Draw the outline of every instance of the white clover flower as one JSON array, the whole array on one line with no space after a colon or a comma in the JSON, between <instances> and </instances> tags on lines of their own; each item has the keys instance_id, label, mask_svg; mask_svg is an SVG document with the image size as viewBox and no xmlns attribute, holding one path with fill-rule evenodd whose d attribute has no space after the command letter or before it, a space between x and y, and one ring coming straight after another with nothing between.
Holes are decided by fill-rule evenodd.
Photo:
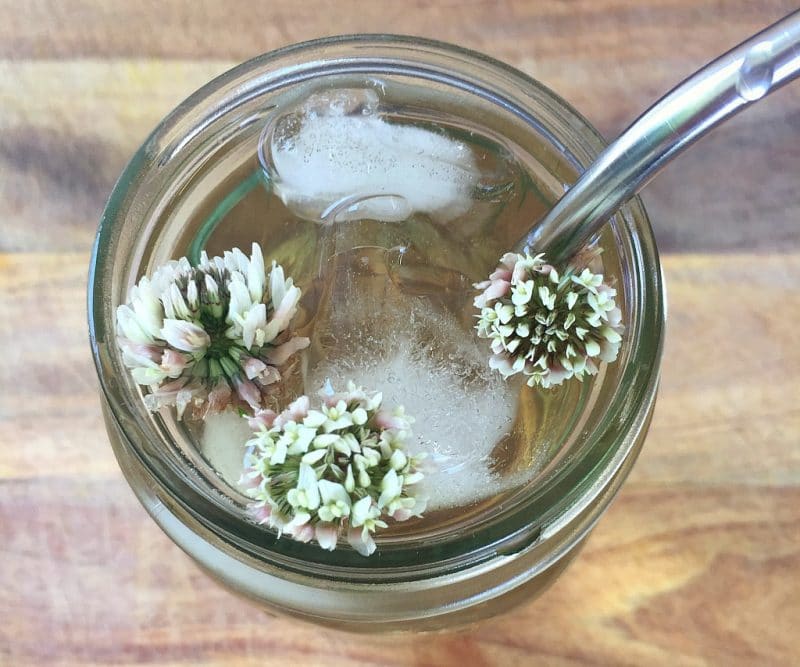
<instances>
[{"instance_id":1,"label":"white clover flower","mask_svg":"<svg viewBox=\"0 0 800 667\"><path fill-rule=\"evenodd\" d=\"M476 328L479 337L489 339L492 353L488 365L506 377L520 373L528 377L527 385L548 388L575 376L578 380L598 372L598 360L609 363L616 360L624 331L620 311L615 302L616 290L603 283L603 276L585 269L578 275L568 272L562 276L546 262L542 253L536 256L507 253L487 281L474 285L483 292L474 299L474 305L481 310Z\"/></svg>"},{"instance_id":2,"label":"white clover flower","mask_svg":"<svg viewBox=\"0 0 800 667\"><path fill-rule=\"evenodd\" d=\"M281 377L278 369L296 352L308 346L309 339L290 335L288 326L296 312L301 294L291 278L286 279L282 268L274 262L267 277L260 245L254 244L249 258L237 248L210 259L204 252L198 266L193 268L185 257L156 269L151 278L145 276L130 290L128 302L117 308L117 339L125 365L130 369L134 381L151 389L145 398L148 408L155 411L164 406L175 405L180 418L190 404L201 415L219 411L237 398L255 409L261 407L263 397Z\"/></svg>"},{"instance_id":3,"label":"white clover flower","mask_svg":"<svg viewBox=\"0 0 800 667\"><path fill-rule=\"evenodd\" d=\"M333 550L340 536L345 533L350 544L366 557L377 548L371 534L388 526L384 518L404 521L425 511L425 500L414 495L414 486L424 478L419 466L423 456L409 456L404 449L412 436L410 428L413 419L400 407L390 411L383 409L381 394L367 395L363 389L350 383L346 392L336 393L328 384L322 394L323 401L319 410L311 410L308 396L299 397L281 414L262 409L249 421L255 433L249 441L240 485L253 500L250 509L255 519L303 543L315 539L322 548Z\"/></svg>"}]
</instances>

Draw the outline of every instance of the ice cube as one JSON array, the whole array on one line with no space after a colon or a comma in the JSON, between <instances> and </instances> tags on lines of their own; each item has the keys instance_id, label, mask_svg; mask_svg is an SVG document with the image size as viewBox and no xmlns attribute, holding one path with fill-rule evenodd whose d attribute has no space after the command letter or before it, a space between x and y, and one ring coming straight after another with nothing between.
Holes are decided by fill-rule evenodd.
<instances>
[{"instance_id":1,"label":"ice cube","mask_svg":"<svg viewBox=\"0 0 800 667\"><path fill-rule=\"evenodd\" d=\"M312 394L330 380L335 387L344 387L349 379L369 390L381 390L385 407L402 405L414 419L412 453L428 453L435 469L422 481L420 491L429 497L428 506L431 510L468 505L507 489L519 480L505 479L492 470L492 452L499 441L513 429L519 385L505 380L488 368L485 349L474 337L466 336L455 316L447 312L433 309L422 300L386 298L386 309L378 310L373 303L354 300L338 304L332 325L339 332L336 347L309 371L306 391ZM381 320L386 336L376 335L375 319ZM345 329L340 326L344 321L350 325Z\"/></svg>"},{"instance_id":2,"label":"ice cube","mask_svg":"<svg viewBox=\"0 0 800 667\"><path fill-rule=\"evenodd\" d=\"M359 219L374 219L386 222L401 222L414 213L425 213L438 222L446 222L466 213L471 207L473 190L480 176L472 151L464 143L424 128L388 121L375 90L367 89L341 89L311 95L295 107L287 110L267 126L259 144L259 158L279 197L298 216L309 220L335 222Z\"/></svg>"},{"instance_id":3,"label":"ice cube","mask_svg":"<svg viewBox=\"0 0 800 667\"><path fill-rule=\"evenodd\" d=\"M245 444L253 434L247 422L232 408L219 413L208 415L204 421L202 435L200 441L200 449L206 459L223 479L234 488L238 488L238 481L242 473L245 450Z\"/></svg>"}]
</instances>

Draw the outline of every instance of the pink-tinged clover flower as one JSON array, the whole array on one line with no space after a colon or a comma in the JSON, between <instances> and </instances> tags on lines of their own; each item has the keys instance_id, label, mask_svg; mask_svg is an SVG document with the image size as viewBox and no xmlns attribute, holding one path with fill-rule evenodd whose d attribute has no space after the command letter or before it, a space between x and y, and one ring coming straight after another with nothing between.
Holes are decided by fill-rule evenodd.
<instances>
[{"instance_id":1,"label":"pink-tinged clover flower","mask_svg":"<svg viewBox=\"0 0 800 667\"><path fill-rule=\"evenodd\" d=\"M369 556L376 548L372 533L387 526L385 519L404 521L425 511L425 500L415 494L415 485L423 479L421 468L422 456L410 456L405 449L411 435L410 425L413 421L400 406L391 411L383 408L381 394L370 394L350 383L346 392L335 393L328 383L322 393L320 409L311 409L308 396L299 397L280 414L267 410L259 411L248 421L255 434L248 441L240 487L254 500L249 509L256 520L303 542L314 540L324 549L333 550L342 534L362 555Z\"/></svg>"},{"instance_id":2,"label":"pink-tinged clover flower","mask_svg":"<svg viewBox=\"0 0 800 667\"><path fill-rule=\"evenodd\" d=\"M297 310L301 292L275 261L267 274L260 246L254 243L250 257L236 248L220 257L209 258L204 252L198 266L192 267L186 258L170 262L156 270L151 277L144 276L130 291L128 301L117 308L117 339L124 363L130 370L135 382L150 389L144 400L153 412L165 406L175 406L180 418L189 406L196 416L219 412L233 402L246 404L253 409L261 408L264 397L281 377L280 369L292 355L308 346L309 339L291 335L289 325Z\"/></svg>"},{"instance_id":3,"label":"pink-tinged clover flower","mask_svg":"<svg viewBox=\"0 0 800 667\"><path fill-rule=\"evenodd\" d=\"M489 279L473 286L482 291L474 300L474 304L480 311L476 328L478 337L490 339L491 354L488 365L506 377L521 373L527 377L527 385L548 388L573 377L580 380L599 371L598 362L612 363L617 358L624 330L621 313L615 302L616 290L604 283L602 274L594 274L587 267L579 275L568 271L561 275L546 261L544 255L506 253Z\"/></svg>"}]
</instances>

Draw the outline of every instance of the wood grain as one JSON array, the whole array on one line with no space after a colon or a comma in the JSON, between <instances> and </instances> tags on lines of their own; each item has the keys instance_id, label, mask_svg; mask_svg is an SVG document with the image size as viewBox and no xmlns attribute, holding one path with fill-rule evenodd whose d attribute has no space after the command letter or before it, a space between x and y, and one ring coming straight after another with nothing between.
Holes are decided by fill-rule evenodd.
<instances>
[{"instance_id":1,"label":"wood grain","mask_svg":"<svg viewBox=\"0 0 800 667\"><path fill-rule=\"evenodd\" d=\"M546 3L530 3L517 0L458 0L362 3L355 0L275 0L268 4L237 0L222 4L209 0L193 2L145 0L135 4L112 0L74 0L67 2L32 0L23 6L10 0L1 0L0 11L7 17L0 57L19 59L154 57L198 60L211 58L241 60L278 47L326 35L380 32L417 35L473 46L508 62L528 57L563 59L568 44L570 57L617 62L624 58L649 57L655 50L680 57L709 57L717 54L716 44L739 41L757 29L797 8L787 0L731 1L698 0L690 4L679 0L654 0L645 5L625 0L557 0ZM676 33L685 36L679 44L674 41Z\"/></svg>"},{"instance_id":2,"label":"wood grain","mask_svg":"<svg viewBox=\"0 0 800 667\"><path fill-rule=\"evenodd\" d=\"M779 0L655 0L645 3L620 0L383 2L163 2L0 0L0 233L0 417L0 665L324 665L354 667L385 665L800 665L800 407L800 351L795 330L800 319L800 190L800 87L788 87L725 126L660 176L644 195L665 257L670 313L661 392L649 438L631 477L573 565L545 596L510 615L458 633L406 638L357 638L267 616L221 590L157 529L123 481L104 434L86 333L85 288L90 246L102 206L124 163L160 118L195 88L247 57L299 40L335 33L388 31L436 37L483 51L519 67L559 91L608 136L615 135L654 98L708 59L796 7Z\"/></svg>"},{"instance_id":3,"label":"wood grain","mask_svg":"<svg viewBox=\"0 0 800 667\"><path fill-rule=\"evenodd\" d=\"M617 0L534 3L524 2L321 2L132 2L97 0L18 3L0 0L0 15L10 18L0 28L0 220L16 222L0 239L0 251L78 250L88 246L112 183L131 154L164 115L201 84L244 59L293 42L338 33L393 31L452 41L502 59L545 83L577 107L605 136L614 137L661 94L710 59L796 7L791 1L660 0L644 4ZM680 251L800 249L800 196L795 177L800 165L800 87L789 86L732 121L670 167L647 190L645 197L662 249ZM36 231L53 225L59 235L42 238Z\"/></svg>"},{"instance_id":4,"label":"wood grain","mask_svg":"<svg viewBox=\"0 0 800 667\"><path fill-rule=\"evenodd\" d=\"M459 633L404 638L356 637L267 616L227 594L203 574L152 524L121 479L51 479L3 483L0 508L4 545L0 657L9 665L78 664L123 664L328 665L352 667L370 665L614 665L791 664L799 654L794 630L799 620L797 572L800 565L800 490L782 487L628 484L573 566L541 599L506 616Z\"/></svg>"},{"instance_id":5,"label":"wood grain","mask_svg":"<svg viewBox=\"0 0 800 667\"><path fill-rule=\"evenodd\" d=\"M664 260L672 307L662 386L651 433L631 478L573 566L544 597L509 616L460 633L411 640L359 639L267 616L228 595L209 580L152 523L120 475L103 431L83 323L86 253L0 255L0 280L4 293L0 346L16 351L0 368L0 385L15 389L0 396L0 545L0 665L72 664L419 665L605 664L612 665L789 664L800 657L800 643L793 632L800 620L800 445L800 357L793 326L800 314L800 254L769 256L741 255L673 255Z\"/></svg>"}]
</instances>

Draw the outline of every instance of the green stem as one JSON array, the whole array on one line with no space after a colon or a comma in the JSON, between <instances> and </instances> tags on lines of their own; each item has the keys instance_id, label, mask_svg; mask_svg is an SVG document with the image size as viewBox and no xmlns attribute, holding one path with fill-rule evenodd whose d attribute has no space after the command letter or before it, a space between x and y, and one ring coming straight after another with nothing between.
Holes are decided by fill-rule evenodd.
<instances>
[{"instance_id":1,"label":"green stem","mask_svg":"<svg viewBox=\"0 0 800 667\"><path fill-rule=\"evenodd\" d=\"M208 218L203 222L189 247L188 257L192 266L197 266L200 261L200 257L208 240L222 219L250 192L260 184L269 185L268 176L259 168L227 195L222 200L214 209Z\"/></svg>"}]
</instances>

